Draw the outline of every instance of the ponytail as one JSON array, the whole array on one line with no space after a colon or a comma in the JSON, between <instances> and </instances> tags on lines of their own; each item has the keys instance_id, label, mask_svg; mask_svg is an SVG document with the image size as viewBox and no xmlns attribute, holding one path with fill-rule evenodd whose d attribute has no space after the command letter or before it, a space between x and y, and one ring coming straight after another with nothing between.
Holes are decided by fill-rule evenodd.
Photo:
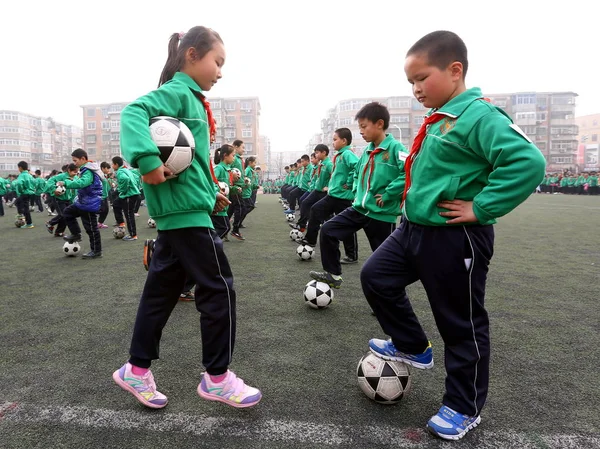
<instances>
[{"instance_id":1,"label":"ponytail","mask_svg":"<svg viewBox=\"0 0 600 449\"><path fill-rule=\"evenodd\" d=\"M158 87L172 79L176 72L181 70L184 66L186 53L188 49L192 47L196 50L196 56L198 60L203 58L212 48L216 41L224 43L218 33L209 28L201 26L192 27L187 33L173 33L169 39L168 50L168 57L160 77Z\"/></svg>"},{"instance_id":2,"label":"ponytail","mask_svg":"<svg viewBox=\"0 0 600 449\"><path fill-rule=\"evenodd\" d=\"M222 161L221 150L220 148L219 148L215 150L214 159L214 164L217 165Z\"/></svg>"}]
</instances>

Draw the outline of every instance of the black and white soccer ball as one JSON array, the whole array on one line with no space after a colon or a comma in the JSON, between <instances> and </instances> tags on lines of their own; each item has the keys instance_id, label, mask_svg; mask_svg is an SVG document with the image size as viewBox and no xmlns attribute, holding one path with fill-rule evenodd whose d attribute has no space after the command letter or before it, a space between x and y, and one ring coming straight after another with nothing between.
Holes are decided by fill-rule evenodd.
<instances>
[{"instance_id":1,"label":"black and white soccer ball","mask_svg":"<svg viewBox=\"0 0 600 449\"><path fill-rule=\"evenodd\" d=\"M231 172L235 174L238 178L239 180L242 176L242 175L241 171L237 168L233 168L232 167Z\"/></svg>"},{"instance_id":2,"label":"black and white soccer ball","mask_svg":"<svg viewBox=\"0 0 600 449\"><path fill-rule=\"evenodd\" d=\"M126 235L125 228L121 226L117 226L113 228L113 234L114 238L119 239L121 239Z\"/></svg>"},{"instance_id":3,"label":"black and white soccer ball","mask_svg":"<svg viewBox=\"0 0 600 449\"><path fill-rule=\"evenodd\" d=\"M79 243L77 242L65 242L63 246L63 251L66 256L71 256L69 257L77 256L81 251L81 247Z\"/></svg>"},{"instance_id":4,"label":"black and white soccer ball","mask_svg":"<svg viewBox=\"0 0 600 449\"><path fill-rule=\"evenodd\" d=\"M289 222L293 222L295 219L295 214L291 213L287 214L286 215L286 220Z\"/></svg>"},{"instance_id":5,"label":"black and white soccer ball","mask_svg":"<svg viewBox=\"0 0 600 449\"><path fill-rule=\"evenodd\" d=\"M195 153L195 141L192 133L188 127L182 122L175 118L163 116L160 116L150 119L150 131L153 140L160 152L160 157L165 166L176 176L186 170L192 163Z\"/></svg>"},{"instance_id":6,"label":"black and white soccer ball","mask_svg":"<svg viewBox=\"0 0 600 449\"><path fill-rule=\"evenodd\" d=\"M66 187L62 185L58 186L57 186L55 190L55 195L61 196L62 195L66 192Z\"/></svg>"},{"instance_id":7,"label":"black and white soccer ball","mask_svg":"<svg viewBox=\"0 0 600 449\"><path fill-rule=\"evenodd\" d=\"M314 280L308 282L304 288L303 294L306 304L312 308L317 309L327 308L331 303L334 297L333 291L329 285L325 283Z\"/></svg>"},{"instance_id":8,"label":"black and white soccer ball","mask_svg":"<svg viewBox=\"0 0 600 449\"><path fill-rule=\"evenodd\" d=\"M296 252L299 258L304 261L306 261L311 260L314 253L314 248L308 245L302 245L298 246Z\"/></svg>"},{"instance_id":9,"label":"black and white soccer ball","mask_svg":"<svg viewBox=\"0 0 600 449\"><path fill-rule=\"evenodd\" d=\"M244 179L244 183L247 185L250 185L251 183L251 179L249 177L245 177Z\"/></svg>"},{"instance_id":10,"label":"black and white soccer ball","mask_svg":"<svg viewBox=\"0 0 600 449\"><path fill-rule=\"evenodd\" d=\"M292 229L289 234L291 240L296 241L300 239L304 238L304 233L297 229Z\"/></svg>"},{"instance_id":11,"label":"black and white soccer ball","mask_svg":"<svg viewBox=\"0 0 600 449\"><path fill-rule=\"evenodd\" d=\"M400 362L390 361L383 360L370 352L364 356L360 360L357 367L357 375L358 385L365 395L376 402L388 405L398 403L410 391L411 383L411 373L408 365Z\"/></svg>"},{"instance_id":12,"label":"black and white soccer ball","mask_svg":"<svg viewBox=\"0 0 600 449\"><path fill-rule=\"evenodd\" d=\"M217 184L219 184L220 191L223 195L228 196L230 191L229 186L227 183L221 181Z\"/></svg>"},{"instance_id":13,"label":"black and white soccer ball","mask_svg":"<svg viewBox=\"0 0 600 449\"><path fill-rule=\"evenodd\" d=\"M149 228L156 228L156 223L154 219L150 218L149 218L147 222Z\"/></svg>"},{"instance_id":14,"label":"black and white soccer ball","mask_svg":"<svg viewBox=\"0 0 600 449\"><path fill-rule=\"evenodd\" d=\"M26 220L24 216L17 216L15 220L15 226L18 227L24 226L26 224ZM0 197L0 201L2 200Z\"/></svg>"}]
</instances>

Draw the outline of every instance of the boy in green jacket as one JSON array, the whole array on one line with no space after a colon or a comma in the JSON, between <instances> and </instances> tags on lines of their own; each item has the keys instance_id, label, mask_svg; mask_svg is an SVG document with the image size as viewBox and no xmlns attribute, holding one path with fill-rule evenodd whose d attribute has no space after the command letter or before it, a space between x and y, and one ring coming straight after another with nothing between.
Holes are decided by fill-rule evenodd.
<instances>
[{"instance_id":1,"label":"boy in green jacket","mask_svg":"<svg viewBox=\"0 0 600 449\"><path fill-rule=\"evenodd\" d=\"M239 240L245 240L245 238L239 231L245 211L242 195L244 187L245 167L242 157L245 151L245 146L243 141L237 139L232 143L236 153L234 161L231 165L231 170L236 169L240 171L240 177L234 176L234 182L233 186L230 190L229 200L232 202L228 210L228 217L230 220L233 216L233 224L231 234L233 237Z\"/></svg>"},{"instance_id":2,"label":"boy in green jacket","mask_svg":"<svg viewBox=\"0 0 600 449\"><path fill-rule=\"evenodd\" d=\"M112 167L116 175L117 183L118 198L113 202L113 210L116 222L121 225L125 220L129 234L122 238L123 241L134 241L138 239L135 218L135 207L140 195L140 191L138 187L138 180L131 170L124 167L124 159L118 156L112 157Z\"/></svg>"},{"instance_id":3,"label":"boy in green jacket","mask_svg":"<svg viewBox=\"0 0 600 449\"><path fill-rule=\"evenodd\" d=\"M4 201L3 197L5 196L8 191L9 182L7 178L0 177L0 216L4 216Z\"/></svg>"},{"instance_id":4,"label":"boy in green jacket","mask_svg":"<svg viewBox=\"0 0 600 449\"><path fill-rule=\"evenodd\" d=\"M63 237L67 225L63 215L64 210L70 205L75 195L76 190L68 189L60 195L57 195L56 186L57 188L56 182L64 181L68 179L72 179L77 175L79 168L73 163L62 167L63 172L49 178L45 186L45 193L49 195L54 203L57 213L50 221L46 222L46 228L50 234L52 234L56 237Z\"/></svg>"},{"instance_id":5,"label":"boy in green jacket","mask_svg":"<svg viewBox=\"0 0 600 449\"><path fill-rule=\"evenodd\" d=\"M355 166L352 184L354 201L351 206L325 223L321 228L320 249L323 272L311 271L310 276L314 279L326 283L335 288L340 288L342 281L342 270L340 258L339 242L350 239L359 229L363 229L374 252L395 229L397 219L400 214L400 196L404 187L404 161L408 155L407 149L390 134L386 134L390 120L390 114L385 106L377 102L373 102L366 105L356 114L361 134L369 144Z\"/></svg>"},{"instance_id":6,"label":"boy in green jacket","mask_svg":"<svg viewBox=\"0 0 600 449\"><path fill-rule=\"evenodd\" d=\"M31 217L30 210L30 205L35 195L35 182L28 170L28 163L25 161L20 161L17 165L20 173L16 180L12 185L13 190L14 189L17 196L16 206L19 214L25 218L26 224L19 227L23 229L29 229L34 228Z\"/></svg>"},{"instance_id":7,"label":"boy in green jacket","mask_svg":"<svg viewBox=\"0 0 600 449\"><path fill-rule=\"evenodd\" d=\"M332 166L332 173L329 183L326 196L313 205L310 211L310 216L303 243L314 247L317 242L317 237L321 224L334 214L339 214L351 206L354 198L353 188L354 176L358 158L351 150L352 132L347 128L340 128L335 131L333 137L333 147L335 151ZM343 240L346 255L340 262L344 264L356 263L358 259L358 249L356 232Z\"/></svg>"},{"instance_id":8,"label":"boy in green jacket","mask_svg":"<svg viewBox=\"0 0 600 449\"><path fill-rule=\"evenodd\" d=\"M296 224L290 223L290 227L301 230L303 232L307 225L312 206L327 195L327 190L332 171L333 165L329 157L329 149L327 145L323 144L317 144L314 149L315 157L318 161L317 168L313 170L311 182L314 186L313 190L301 197L300 206L300 216Z\"/></svg>"},{"instance_id":9,"label":"boy in green jacket","mask_svg":"<svg viewBox=\"0 0 600 449\"><path fill-rule=\"evenodd\" d=\"M432 434L447 440L458 440L481 422L480 414L488 393L490 348L488 315L484 307L485 284L494 241L493 223L528 198L544 177L545 159L539 150L503 110L486 101L479 88L466 89L465 78L468 64L466 45L456 34L448 31L436 31L421 38L407 53L404 69L416 99L431 110L426 116L406 160L402 225L367 260L360 273L363 291L383 330L391 340L373 339L369 342L370 351L383 359L403 362L420 369L433 368L433 357L431 345L414 312L404 289L419 279L426 292L440 334L445 346L446 390L441 407L426 425Z\"/></svg>"}]
</instances>

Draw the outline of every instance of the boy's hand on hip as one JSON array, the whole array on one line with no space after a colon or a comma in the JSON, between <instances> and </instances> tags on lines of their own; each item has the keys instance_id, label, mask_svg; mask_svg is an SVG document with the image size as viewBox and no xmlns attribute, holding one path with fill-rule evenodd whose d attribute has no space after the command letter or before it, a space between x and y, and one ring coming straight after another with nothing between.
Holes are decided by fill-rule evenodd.
<instances>
[{"instance_id":1,"label":"boy's hand on hip","mask_svg":"<svg viewBox=\"0 0 600 449\"><path fill-rule=\"evenodd\" d=\"M376 201L376 205L379 207L383 207L384 206L384 202L382 198L383 195L381 194L376 194L375 197Z\"/></svg>"},{"instance_id":2,"label":"boy's hand on hip","mask_svg":"<svg viewBox=\"0 0 600 449\"><path fill-rule=\"evenodd\" d=\"M438 207L448 209L448 212L439 212L440 216L452 218L446 221L447 224L472 223L479 221L473 211L473 201L453 200L445 200L437 204Z\"/></svg>"},{"instance_id":3,"label":"boy's hand on hip","mask_svg":"<svg viewBox=\"0 0 600 449\"><path fill-rule=\"evenodd\" d=\"M165 182L167 176L171 176L172 172L167 168L163 164L155 169L149 172L142 176L142 180L147 184L156 185Z\"/></svg>"}]
</instances>

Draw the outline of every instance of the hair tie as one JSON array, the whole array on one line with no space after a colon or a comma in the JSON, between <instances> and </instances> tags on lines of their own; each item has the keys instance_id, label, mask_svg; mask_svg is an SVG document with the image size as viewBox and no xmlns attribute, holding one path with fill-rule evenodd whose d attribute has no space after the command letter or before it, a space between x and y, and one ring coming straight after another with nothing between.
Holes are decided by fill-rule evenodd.
<instances>
[{"instance_id":1,"label":"hair tie","mask_svg":"<svg viewBox=\"0 0 600 449\"><path fill-rule=\"evenodd\" d=\"M179 40L182 40L186 34L185 32L179 32L178 34Z\"/></svg>"}]
</instances>

